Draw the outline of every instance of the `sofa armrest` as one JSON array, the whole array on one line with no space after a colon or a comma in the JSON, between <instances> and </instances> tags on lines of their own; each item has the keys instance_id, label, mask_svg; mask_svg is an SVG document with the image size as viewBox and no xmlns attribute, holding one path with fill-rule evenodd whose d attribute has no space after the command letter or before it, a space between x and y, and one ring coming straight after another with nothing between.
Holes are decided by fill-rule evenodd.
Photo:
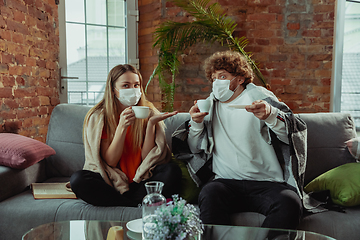
<instances>
[{"instance_id":1,"label":"sofa armrest","mask_svg":"<svg viewBox=\"0 0 360 240\"><path fill-rule=\"evenodd\" d=\"M24 191L31 183L44 181L46 178L45 169L45 165L44 161L41 161L25 169L20 170L7 167L3 166L0 166L0 202Z\"/></svg>"}]
</instances>

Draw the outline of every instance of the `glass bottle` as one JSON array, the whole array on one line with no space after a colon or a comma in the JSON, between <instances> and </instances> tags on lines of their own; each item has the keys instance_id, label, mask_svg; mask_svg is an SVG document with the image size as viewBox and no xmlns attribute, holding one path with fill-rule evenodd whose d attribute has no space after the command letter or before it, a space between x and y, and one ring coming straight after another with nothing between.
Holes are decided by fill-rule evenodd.
<instances>
[{"instance_id":1,"label":"glass bottle","mask_svg":"<svg viewBox=\"0 0 360 240\"><path fill-rule=\"evenodd\" d=\"M144 198L142 204L142 218L143 224L142 235L142 239L146 239L146 240L155 238L154 237L154 231L156 227L156 225L152 220L153 217L156 209L161 206L166 204L166 200L165 198L161 193L164 183L157 181L151 181L153 182L149 182L145 183L145 187L147 192L147 194Z\"/></svg>"}]
</instances>

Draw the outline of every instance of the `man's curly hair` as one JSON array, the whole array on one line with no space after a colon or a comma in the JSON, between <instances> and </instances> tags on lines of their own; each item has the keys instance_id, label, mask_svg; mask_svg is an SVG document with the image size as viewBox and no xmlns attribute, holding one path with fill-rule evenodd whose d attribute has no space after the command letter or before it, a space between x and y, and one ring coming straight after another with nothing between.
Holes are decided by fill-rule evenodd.
<instances>
[{"instance_id":1,"label":"man's curly hair","mask_svg":"<svg viewBox=\"0 0 360 240\"><path fill-rule=\"evenodd\" d=\"M204 68L207 79L211 82L213 82L213 78L212 75L218 70L225 70L234 76L243 76L245 79L243 86L245 86L249 83L253 82L254 74L252 69L247 60L243 55L238 52L227 50L228 51L217 52L205 60Z\"/></svg>"}]
</instances>

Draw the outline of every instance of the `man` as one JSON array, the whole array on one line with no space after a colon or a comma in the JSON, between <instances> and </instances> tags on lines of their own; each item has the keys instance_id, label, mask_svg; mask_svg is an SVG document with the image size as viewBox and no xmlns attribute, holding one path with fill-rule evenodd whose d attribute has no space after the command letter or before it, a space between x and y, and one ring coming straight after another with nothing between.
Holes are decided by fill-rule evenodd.
<instances>
[{"instance_id":1,"label":"man","mask_svg":"<svg viewBox=\"0 0 360 240\"><path fill-rule=\"evenodd\" d=\"M200 217L204 224L230 224L230 215L237 212L257 212L266 216L261 227L289 229L296 229L298 225L302 214L303 180L306 162L306 126L303 121L295 117L289 108L283 103L279 102L273 93L252 83L254 76L253 72L245 57L238 52L227 51L215 53L205 61L205 70L206 76L212 83L213 90L208 99L213 103L209 113L201 112L196 104L190 108L191 121L176 130L173 141L174 154L178 159L187 159L189 172L193 179L199 186L204 185L199 196ZM182 139L187 139L190 155L184 153L186 148L180 145ZM214 177L208 182L210 175L208 170L212 171ZM245 105L244 109L238 108Z\"/></svg>"}]
</instances>

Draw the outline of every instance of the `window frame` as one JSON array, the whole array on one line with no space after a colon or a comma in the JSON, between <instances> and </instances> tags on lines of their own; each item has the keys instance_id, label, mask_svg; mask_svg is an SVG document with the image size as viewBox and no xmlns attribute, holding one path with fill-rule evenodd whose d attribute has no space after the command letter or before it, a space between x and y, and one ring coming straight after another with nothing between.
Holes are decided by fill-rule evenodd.
<instances>
[{"instance_id":1,"label":"window frame","mask_svg":"<svg viewBox=\"0 0 360 240\"><path fill-rule=\"evenodd\" d=\"M126 25L125 29L126 39L126 58L125 56L126 63L134 65L138 69L140 68L139 64L138 45L138 27L139 17L138 4L138 0L125 0L126 8ZM60 49L59 58L59 93L60 103L68 103L68 91L67 78L77 77L75 76L67 76L67 60L66 37L66 15L65 0L61 0L63 1L59 1L58 9L59 29L59 51ZM88 95L88 88L85 93ZM88 106L89 104L88 100L87 102Z\"/></svg>"},{"instance_id":2,"label":"window frame","mask_svg":"<svg viewBox=\"0 0 360 240\"><path fill-rule=\"evenodd\" d=\"M341 110L342 77L343 57L344 32L345 13L345 9L346 1L337 1L336 9L335 22L335 26L334 49L333 58L332 71L333 69L332 78L332 83L331 87L332 91L330 106L330 111L335 112L340 112Z\"/></svg>"}]
</instances>

